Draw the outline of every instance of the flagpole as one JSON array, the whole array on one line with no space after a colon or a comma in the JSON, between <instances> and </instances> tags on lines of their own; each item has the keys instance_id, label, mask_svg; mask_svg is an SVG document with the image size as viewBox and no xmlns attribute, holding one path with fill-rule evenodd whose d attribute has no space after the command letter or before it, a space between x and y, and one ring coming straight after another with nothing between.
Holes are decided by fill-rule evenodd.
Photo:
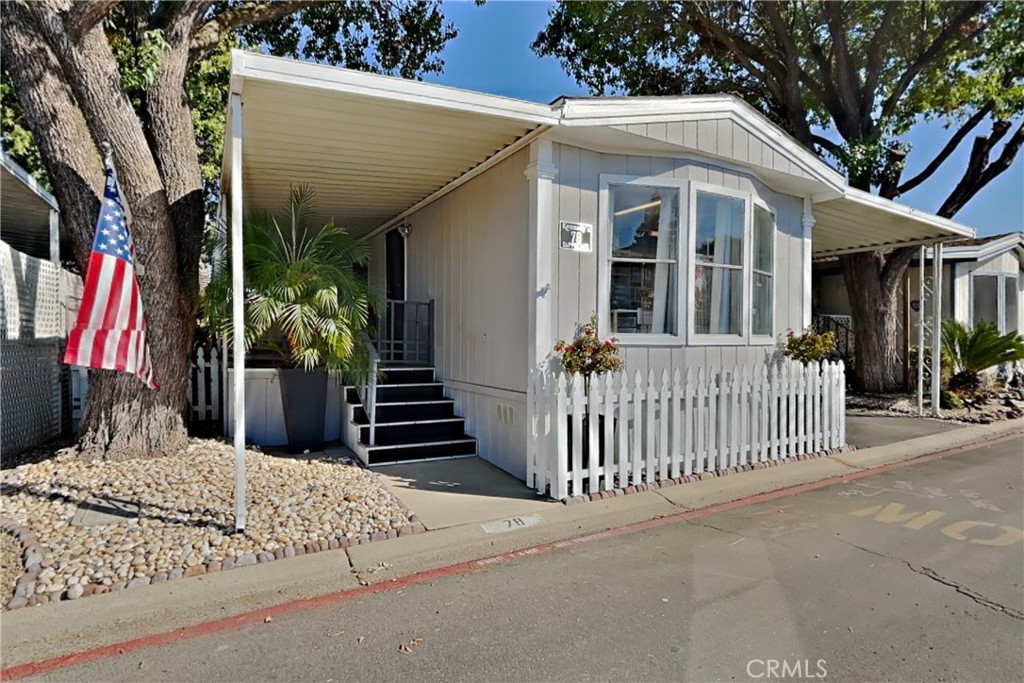
<instances>
[{"instance_id":1,"label":"flagpole","mask_svg":"<svg viewBox=\"0 0 1024 683\"><path fill-rule=\"evenodd\" d=\"M235 529L239 532L244 531L246 511L245 434L245 392L244 287L242 209L242 147L241 138L242 112L240 95L232 94L229 105L231 138L229 142L231 154L230 201L233 343L234 365L234 401L235 507Z\"/></svg>"}]
</instances>

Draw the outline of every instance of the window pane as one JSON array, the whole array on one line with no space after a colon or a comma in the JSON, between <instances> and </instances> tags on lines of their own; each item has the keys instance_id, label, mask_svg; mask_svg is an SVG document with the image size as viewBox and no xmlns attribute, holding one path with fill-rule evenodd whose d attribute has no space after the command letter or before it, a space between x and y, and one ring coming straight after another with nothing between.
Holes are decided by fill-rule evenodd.
<instances>
[{"instance_id":1,"label":"window pane","mask_svg":"<svg viewBox=\"0 0 1024 683\"><path fill-rule=\"evenodd\" d=\"M977 325L984 322L991 323L998 325L998 276L973 276L971 279L973 291L973 316L972 325Z\"/></svg>"},{"instance_id":2,"label":"window pane","mask_svg":"<svg viewBox=\"0 0 1024 683\"><path fill-rule=\"evenodd\" d=\"M676 334L676 321L678 284L676 264L660 263L616 263L611 264L610 313L611 326L614 333L639 333Z\"/></svg>"},{"instance_id":3,"label":"window pane","mask_svg":"<svg viewBox=\"0 0 1024 683\"><path fill-rule=\"evenodd\" d=\"M611 186L613 244L612 257L675 260L677 256L678 212L678 200L679 190L674 188L661 188L631 185Z\"/></svg>"},{"instance_id":4,"label":"window pane","mask_svg":"<svg viewBox=\"0 0 1024 683\"><path fill-rule=\"evenodd\" d=\"M752 334L772 336L773 279L771 276L755 273L753 277L753 285Z\"/></svg>"},{"instance_id":5,"label":"window pane","mask_svg":"<svg viewBox=\"0 0 1024 683\"><path fill-rule=\"evenodd\" d=\"M772 274L773 266L774 221L772 214L761 206L755 206L753 218L753 269Z\"/></svg>"},{"instance_id":6,"label":"window pane","mask_svg":"<svg viewBox=\"0 0 1024 683\"><path fill-rule=\"evenodd\" d=\"M1016 332L1018 325L1018 287L1017 276L1004 277L1005 289L1005 332Z\"/></svg>"},{"instance_id":7,"label":"window pane","mask_svg":"<svg viewBox=\"0 0 1024 683\"><path fill-rule=\"evenodd\" d=\"M695 269L694 293L695 297L695 315L694 330L696 334L741 334L742 306L742 270L698 265Z\"/></svg>"},{"instance_id":8,"label":"window pane","mask_svg":"<svg viewBox=\"0 0 1024 683\"><path fill-rule=\"evenodd\" d=\"M744 209L744 200L703 192L696 192L696 259L698 263L741 265L743 256Z\"/></svg>"}]
</instances>

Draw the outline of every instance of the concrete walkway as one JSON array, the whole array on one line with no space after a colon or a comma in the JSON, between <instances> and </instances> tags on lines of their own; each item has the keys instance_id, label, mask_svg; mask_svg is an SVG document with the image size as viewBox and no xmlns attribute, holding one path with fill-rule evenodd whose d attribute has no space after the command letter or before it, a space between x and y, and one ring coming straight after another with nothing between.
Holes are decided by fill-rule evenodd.
<instances>
[{"instance_id":1,"label":"concrete walkway","mask_svg":"<svg viewBox=\"0 0 1024 683\"><path fill-rule=\"evenodd\" d=\"M314 599L340 591L360 590L361 580L372 585L461 563L478 562L482 566L501 553L524 551L541 544L558 542L560 547L573 547L574 539L639 522L674 518L717 505L777 491L804 484L821 486L867 475L877 466L913 460L926 455L998 440L1024 437L1024 419L988 425L963 427L885 446L858 450L827 458L786 463L777 467L579 505L569 506L516 497L489 496L479 492L464 494L471 504L474 498L495 498L504 507L486 508L504 514L533 514L535 522L525 526L493 524L507 520L496 518L481 522L482 511L464 515L463 523L426 533L191 578L171 581L137 590L116 592L84 599L19 610L3 614L3 667L41 660L221 619L234 618L295 600ZM408 495L425 492L414 483L446 481L427 471L421 480L403 472ZM441 505L433 522L446 522Z\"/></svg>"},{"instance_id":2,"label":"concrete walkway","mask_svg":"<svg viewBox=\"0 0 1024 683\"><path fill-rule=\"evenodd\" d=\"M913 417L867 415L848 415L846 430L847 442L859 449L871 448L893 444L911 439L943 433L963 428L964 424L928 418Z\"/></svg>"},{"instance_id":3,"label":"concrete walkway","mask_svg":"<svg viewBox=\"0 0 1024 683\"><path fill-rule=\"evenodd\" d=\"M509 517L540 513L559 504L540 497L519 480L480 458L463 458L396 465L374 468L382 477L387 488L412 511L429 530L496 520Z\"/></svg>"}]
</instances>

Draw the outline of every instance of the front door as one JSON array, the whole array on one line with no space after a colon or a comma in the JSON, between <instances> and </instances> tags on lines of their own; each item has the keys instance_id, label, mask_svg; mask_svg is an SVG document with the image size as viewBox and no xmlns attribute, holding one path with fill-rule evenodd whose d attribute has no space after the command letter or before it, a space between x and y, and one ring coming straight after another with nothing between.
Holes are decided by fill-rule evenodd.
<instances>
[{"instance_id":1,"label":"front door","mask_svg":"<svg viewBox=\"0 0 1024 683\"><path fill-rule=\"evenodd\" d=\"M401 302L405 300L406 277L406 246L405 239L397 228L386 232L386 294L387 302L381 353L386 360L400 361L404 360L405 339L404 308L401 304L396 305L392 302Z\"/></svg>"}]
</instances>

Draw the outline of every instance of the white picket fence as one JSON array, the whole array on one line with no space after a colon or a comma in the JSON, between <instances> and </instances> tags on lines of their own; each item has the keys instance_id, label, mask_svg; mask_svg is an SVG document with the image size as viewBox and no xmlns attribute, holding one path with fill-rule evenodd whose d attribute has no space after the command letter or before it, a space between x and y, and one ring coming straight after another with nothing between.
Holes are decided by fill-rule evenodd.
<instances>
[{"instance_id":1,"label":"white picket fence","mask_svg":"<svg viewBox=\"0 0 1024 683\"><path fill-rule=\"evenodd\" d=\"M191 420L195 422L216 421L221 419L222 370L220 357L217 347L212 347L208 354L202 346L196 348L193 358L190 381L187 393ZM76 431L84 408L88 387L88 370L83 367L75 366L70 368L72 397L71 407L72 413L72 428Z\"/></svg>"},{"instance_id":2,"label":"white picket fence","mask_svg":"<svg viewBox=\"0 0 1024 683\"><path fill-rule=\"evenodd\" d=\"M637 484L692 475L832 449L845 445L845 379L842 361L805 364L790 362L779 365L737 368L729 371L708 370L663 372L659 382L652 371L645 380L637 371L631 383L626 376L611 375L594 378L587 396L579 376L540 374L534 380L533 448L528 459L527 483L557 499Z\"/></svg>"}]
</instances>

